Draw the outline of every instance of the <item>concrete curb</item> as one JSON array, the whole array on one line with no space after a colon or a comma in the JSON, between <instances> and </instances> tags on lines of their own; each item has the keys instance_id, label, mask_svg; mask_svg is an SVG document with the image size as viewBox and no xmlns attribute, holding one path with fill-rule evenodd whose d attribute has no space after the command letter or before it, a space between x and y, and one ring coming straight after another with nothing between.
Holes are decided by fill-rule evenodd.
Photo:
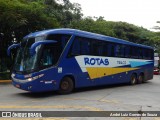
<instances>
[{"instance_id":1,"label":"concrete curb","mask_svg":"<svg viewBox=\"0 0 160 120\"><path fill-rule=\"evenodd\" d=\"M9 80L0 80L0 83L11 83L13 81Z\"/></svg>"}]
</instances>

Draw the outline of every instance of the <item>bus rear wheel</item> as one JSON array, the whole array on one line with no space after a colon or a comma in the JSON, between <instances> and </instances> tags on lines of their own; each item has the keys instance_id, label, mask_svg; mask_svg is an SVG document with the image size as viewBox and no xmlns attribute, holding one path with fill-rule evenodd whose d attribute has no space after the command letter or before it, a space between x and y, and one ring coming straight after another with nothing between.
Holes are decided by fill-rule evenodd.
<instances>
[{"instance_id":1,"label":"bus rear wheel","mask_svg":"<svg viewBox=\"0 0 160 120\"><path fill-rule=\"evenodd\" d=\"M143 82L144 80L144 75L142 74L140 74L138 78L138 82L139 84Z\"/></svg>"},{"instance_id":2,"label":"bus rear wheel","mask_svg":"<svg viewBox=\"0 0 160 120\"><path fill-rule=\"evenodd\" d=\"M132 74L130 78L130 85L135 85L137 82L137 78L135 74Z\"/></svg>"},{"instance_id":3,"label":"bus rear wheel","mask_svg":"<svg viewBox=\"0 0 160 120\"><path fill-rule=\"evenodd\" d=\"M73 80L69 77L64 77L61 82L60 85L59 91L57 91L61 94L67 94L73 91L74 87Z\"/></svg>"}]
</instances>

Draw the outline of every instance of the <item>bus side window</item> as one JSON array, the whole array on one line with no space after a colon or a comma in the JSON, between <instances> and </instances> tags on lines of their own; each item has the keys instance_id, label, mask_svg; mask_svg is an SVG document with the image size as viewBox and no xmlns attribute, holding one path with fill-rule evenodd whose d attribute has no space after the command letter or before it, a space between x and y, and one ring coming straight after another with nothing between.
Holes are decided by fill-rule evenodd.
<instances>
[{"instance_id":1,"label":"bus side window","mask_svg":"<svg viewBox=\"0 0 160 120\"><path fill-rule=\"evenodd\" d=\"M143 59L143 53L141 48L137 49L140 51L138 52L139 54L138 53L139 57L137 58Z\"/></svg>"},{"instance_id":2,"label":"bus side window","mask_svg":"<svg viewBox=\"0 0 160 120\"><path fill-rule=\"evenodd\" d=\"M46 39L49 40L53 40L57 41L56 45L61 47L62 51L63 50L69 40L71 36L72 35L62 34L52 34L48 35Z\"/></svg>"},{"instance_id":3,"label":"bus side window","mask_svg":"<svg viewBox=\"0 0 160 120\"><path fill-rule=\"evenodd\" d=\"M114 57L115 56L115 52L114 54L115 50L114 47L115 45L111 43L108 43L108 56L110 57Z\"/></svg>"},{"instance_id":4,"label":"bus side window","mask_svg":"<svg viewBox=\"0 0 160 120\"><path fill-rule=\"evenodd\" d=\"M154 51L152 50L150 50L150 58L151 60L154 59Z\"/></svg>"},{"instance_id":5,"label":"bus side window","mask_svg":"<svg viewBox=\"0 0 160 120\"><path fill-rule=\"evenodd\" d=\"M80 45L81 55L90 55L90 47L91 45L89 40L84 38L83 37L80 41Z\"/></svg>"},{"instance_id":6,"label":"bus side window","mask_svg":"<svg viewBox=\"0 0 160 120\"><path fill-rule=\"evenodd\" d=\"M135 58L135 51L133 45L131 48L131 58Z\"/></svg>"},{"instance_id":7,"label":"bus side window","mask_svg":"<svg viewBox=\"0 0 160 120\"><path fill-rule=\"evenodd\" d=\"M91 52L92 50L91 55L98 56L103 56L103 43L99 41L94 41L93 39L92 43Z\"/></svg>"},{"instance_id":8,"label":"bus side window","mask_svg":"<svg viewBox=\"0 0 160 120\"><path fill-rule=\"evenodd\" d=\"M151 57L150 56L151 52L148 48L147 52L148 54L147 59L149 59L150 61Z\"/></svg>"},{"instance_id":9,"label":"bus side window","mask_svg":"<svg viewBox=\"0 0 160 120\"><path fill-rule=\"evenodd\" d=\"M70 49L69 54L69 58L71 56L86 55L90 55L90 48L91 44L90 46L90 40L89 40L86 38L79 37L75 37L75 39Z\"/></svg>"},{"instance_id":10,"label":"bus side window","mask_svg":"<svg viewBox=\"0 0 160 120\"><path fill-rule=\"evenodd\" d=\"M118 57L124 57L124 45L117 44L115 48L115 56Z\"/></svg>"},{"instance_id":11,"label":"bus side window","mask_svg":"<svg viewBox=\"0 0 160 120\"><path fill-rule=\"evenodd\" d=\"M142 49L142 55L143 57L141 58L145 59L145 49Z\"/></svg>"},{"instance_id":12,"label":"bus side window","mask_svg":"<svg viewBox=\"0 0 160 120\"><path fill-rule=\"evenodd\" d=\"M118 57L120 56L120 45L116 45L115 48L115 56Z\"/></svg>"},{"instance_id":13,"label":"bus side window","mask_svg":"<svg viewBox=\"0 0 160 120\"><path fill-rule=\"evenodd\" d=\"M103 43L102 42L98 42L97 45L97 56L103 56Z\"/></svg>"},{"instance_id":14,"label":"bus side window","mask_svg":"<svg viewBox=\"0 0 160 120\"><path fill-rule=\"evenodd\" d=\"M134 52L134 57L135 59L139 58L139 51L138 47L134 47L132 48Z\"/></svg>"},{"instance_id":15,"label":"bus side window","mask_svg":"<svg viewBox=\"0 0 160 120\"><path fill-rule=\"evenodd\" d=\"M146 49L146 59L149 59L147 60L151 59L151 51L148 49Z\"/></svg>"},{"instance_id":16,"label":"bus side window","mask_svg":"<svg viewBox=\"0 0 160 120\"><path fill-rule=\"evenodd\" d=\"M130 56L130 47L126 45L125 44L124 53L125 51L124 55L125 53L124 57L129 58Z\"/></svg>"},{"instance_id":17,"label":"bus side window","mask_svg":"<svg viewBox=\"0 0 160 120\"><path fill-rule=\"evenodd\" d=\"M134 47L130 47L130 58L135 58L135 54Z\"/></svg>"},{"instance_id":18,"label":"bus side window","mask_svg":"<svg viewBox=\"0 0 160 120\"><path fill-rule=\"evenodd\" d=\"M103 42L103 51L102 55L104 56L108 56L108 46L107 42Z\"/></svg>"},{"instance_id":19,"label":"bus side window","mask_svg":"<svg viewBox=\"0 0 160 120\"><path fill-rule=\"evenodd\" d=\"M69 55L73 56L77 56L80 55L80 41L79 40L75 38L75 39L71 47L71 49Z\"/></svg>"},{"instance_id":20,"label":"bus side window","mask_svg":"<svg viewBox=\"0 0 160 120\"><path fill-rule=\"evenodd\" d=\"M62 48L64 48L69 40L71 36L69 35L63 35L61 39L62 41Z\"/></svg>"},{"instance_id":21,"label":"bus side window","mask_svg":"<svg viewBox=\"0 0 160 120\"><path fill-rule=\"evenodd\" d=\"M143 49L143 57L144 59L148 59L148 53L147 49Z\"/></svg>"},{"instance_id":22,"label":"bus side window","mask_svg":"<svg viewBox=\"0 0 160 120\"><path fill-rule=\"evenodd\" d=\"M121 45L121 57L125 57L125 45Z\"/></svg>"},{"instance_id":23,"label":"bus side window","mask_svg":"<svg viewBox=\"0 0 160 120\"><path fill-rule=\"evenodd\" d=\"M108 54L108 47L107 42L103 41L98 41L92 40L91 45L91 55L100 56L107 56Z\"/></svg>"},{"instance_id":24,"label":"bus side window","mask_svg":"<svg viewBox=\"0 0 160 120\"><path fill-rule=\"evenodd\" d=\"M147 52L145 48L144 51L144 59L147 59Z\"/></svg>"},{"instance_id":25,"label":"bus side window","mask_svg":"<svg viewBox=\"0 0 160 120\"><path fill-rule=\"evenodd\" d=\"M98 56L98 44L99 42L94 41L96 40L92 40L91 45L91 55Z\"/></svg>"},{"instance_id":26,"label":"bus side window","mask_svg":"<svg viewBox=\"0 0 160 120\"><path fill-rule=\"evenodd\" d=\"M52 47L44 46L44 48L42 52L42 55L40 61L40 66L44 67L45 66L50 66L56 63L53 63L57 61L53 59L54 57L53 58L54 54L53 55L54 49L53 51Z\"/></svg>"}]
</instances>

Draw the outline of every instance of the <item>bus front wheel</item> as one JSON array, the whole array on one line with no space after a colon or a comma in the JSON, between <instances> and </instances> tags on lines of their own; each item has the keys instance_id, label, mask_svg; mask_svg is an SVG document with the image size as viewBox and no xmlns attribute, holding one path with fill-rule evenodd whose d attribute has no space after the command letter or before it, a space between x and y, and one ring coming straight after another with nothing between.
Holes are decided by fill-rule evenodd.
<instances>
[{"instance_id":1,"label":"bus front wheel","mask_svg":"<svg viewBox=\"0 0 160 120\"><path fill-rule=\"evenodd\" d=\"M58 92L61 94L67 94L71 92L72 92L72 91L74 88L73 80L69 77L64 77L61 82L60 85L60 87Z\"/></svg>"},{"instance_id":2,"label":"bus front wheel","mask_svg":"<svg viewBox=\"0 0 160 120\"><path fill-rule=\"evenodd\" d=\"M132 74L130 78L130 85L135 85L137 82L137 78L135 74Z\"/></svg>"}]
</instances>

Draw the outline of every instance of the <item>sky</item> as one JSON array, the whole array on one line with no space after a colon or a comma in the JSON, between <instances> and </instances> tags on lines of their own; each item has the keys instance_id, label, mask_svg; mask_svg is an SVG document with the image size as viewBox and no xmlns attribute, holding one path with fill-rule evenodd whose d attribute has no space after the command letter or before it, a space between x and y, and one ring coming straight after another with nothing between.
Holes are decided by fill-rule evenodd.
<instances>
[{"instance_id":1,"label":"sky","mask_svg":"<svg viewBox=\"0 0 160 120\"><path fill-rule=\"evenodd\" d=\"M160 21L160 0L71 0L69 1L73 3L77 3L81 4L82 10L82 14L83 12L84 16L94 16L98 17L99 16L103 16L105 20L110 21L121 21L133 24L137 26L141 27L141 26L150 30L154 31L156 30L152 29L154 25L155 26L160 25L160 23L155 23L158 21Z\"/></svg>"}]
</instances>

